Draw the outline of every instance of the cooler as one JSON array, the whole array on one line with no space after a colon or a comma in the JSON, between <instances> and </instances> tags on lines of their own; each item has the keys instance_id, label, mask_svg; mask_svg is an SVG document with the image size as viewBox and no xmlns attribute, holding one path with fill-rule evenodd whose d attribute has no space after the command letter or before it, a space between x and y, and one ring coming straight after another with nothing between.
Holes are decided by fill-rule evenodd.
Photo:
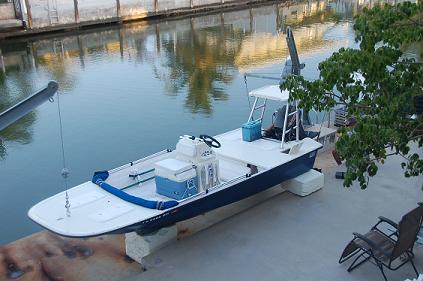
<instances>
[{"instance_id":1,"label":"cooler","mask_svg":"<svg viewBox=\"0 0 423 281\"><path fill-rule=\"evenodd\" d=\"M243 141L251 142L255 140L259 139L262 137L261 132L261 122L259 121L251 121L242 125L242 135Z\"/></svg>"},{"instance_id":2,"label":"cooler","mask_svg":"<svg viewBox=\"0 0 423 281\"><path fill-rule=\"evenodd\" d=\"M198 189L197 176L196 171L190 163L183 161L171 158L155 163L155 175L156 191L158 194L178 200L184 199L198 193Z\"/></svg>"}]
</instances>

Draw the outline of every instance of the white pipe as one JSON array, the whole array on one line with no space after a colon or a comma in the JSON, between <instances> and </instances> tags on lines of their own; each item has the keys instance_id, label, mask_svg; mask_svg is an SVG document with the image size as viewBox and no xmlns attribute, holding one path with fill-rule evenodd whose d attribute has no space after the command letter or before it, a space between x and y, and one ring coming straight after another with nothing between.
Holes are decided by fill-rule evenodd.
<instances>
[{"instance_id":1,"label":"white pipe","mask_svg":"<svg viewBox=\"0 0 423 281\"><path fill-rule=\"evenodd\" d=\"M298 143L299 139L299 116L298 103L296 100L295 104L296 102L295 107L296 105L296 140Z\"/></svg>"},{"instance_id":2,"label":"white pipe","mask_svg":"<svg viewBox=\"0 0 423 281\"><path fill-rule=\"evenodd\" d=\"M286 110L284 118L284 122L282 136L281 144L280 148L283 149L284 143L285 141L286 127L289 109L290 103L289 105L289 101L286 106Z\"/></svg>"}]
</instances>

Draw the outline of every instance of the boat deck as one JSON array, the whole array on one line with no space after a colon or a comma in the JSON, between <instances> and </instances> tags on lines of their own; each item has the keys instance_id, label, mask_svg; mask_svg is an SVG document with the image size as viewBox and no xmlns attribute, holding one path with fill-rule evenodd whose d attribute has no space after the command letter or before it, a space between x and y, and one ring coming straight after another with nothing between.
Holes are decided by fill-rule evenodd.
<instances>
[{"instance_id":1,"label":"boat deck","mask_svg":"<svg viewBox=\"0 0 423 281\"><path fill-rule=\"evenodd\" d=\"M298 157L317 149L321 147L320 144L308 138L303 139L299 142L292 141L284 144L284 152L281 151L280 145L281 141L266 138L262 138L251 142L246 142L242 140L242 129L238 129L216 136L216 139L221 143L221 147L215 150L216 154L222 159L231 159L246 164L252 164L263 170L270 169L288 162ZM294 153L288 153L295 146L298 146Z\"/></svg>"}]
</instances>

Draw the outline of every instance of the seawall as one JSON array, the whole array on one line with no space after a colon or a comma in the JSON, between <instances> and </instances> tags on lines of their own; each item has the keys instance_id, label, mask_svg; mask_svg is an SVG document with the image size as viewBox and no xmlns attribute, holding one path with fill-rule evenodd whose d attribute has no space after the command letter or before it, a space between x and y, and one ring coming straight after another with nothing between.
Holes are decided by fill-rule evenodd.
<instances>
[{"instance_id":1,"label":"seawall","mask_svg":"<svg viewBox=\"0 0 423 281\"><path fill-rule=\"evenodd\" d=\"M216 11L231 10L251 6L255 6L266 3L276 3L282 1L268 0L140 0L102 0L101 2L94 0L65 0L61 1L53 0L25 0L23 17L24 25L24 29L4 32L0 32L0 40L9 38L34 35L42 33L81 29L89 27L111 24L119 24L132 21L146 20L185 16Z\"/></svg>"}]
</instances>

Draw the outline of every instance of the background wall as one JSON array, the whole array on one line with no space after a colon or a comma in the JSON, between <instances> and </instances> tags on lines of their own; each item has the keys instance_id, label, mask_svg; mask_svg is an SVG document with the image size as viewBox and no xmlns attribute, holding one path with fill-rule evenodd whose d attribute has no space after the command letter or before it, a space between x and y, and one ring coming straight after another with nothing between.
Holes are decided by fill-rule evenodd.
<instances>
[{"instance_id":1,"label":"background wall","mask_svg":"<svg viewBox=\"0 0 423 281\"><path fill-rule=\"evenodd\" d=\"M136 19L154 15L159 15L177 11L186 10L193 8L205 7L211 5L223 5L226 3L240 1L238 0L100 0L28 0L27 6L28 14L32 21L30 28L35 29L49 27L53 27L59 25L81 23L79 24L100 23L103 21ZM77 4L77 12L75 12L75 1Z\"/></svg>"},{"instance_id":2,"label":"background wall","mask_svg":"<svg viewBox=\"0 0 423 281\"><path fill-rule=\"evenodd\" d=\"M14 7L12 3L1 2L1 0L0 1L0 20L14 19L15 18L15 14Z\"/></svg>"}]
</instances>

